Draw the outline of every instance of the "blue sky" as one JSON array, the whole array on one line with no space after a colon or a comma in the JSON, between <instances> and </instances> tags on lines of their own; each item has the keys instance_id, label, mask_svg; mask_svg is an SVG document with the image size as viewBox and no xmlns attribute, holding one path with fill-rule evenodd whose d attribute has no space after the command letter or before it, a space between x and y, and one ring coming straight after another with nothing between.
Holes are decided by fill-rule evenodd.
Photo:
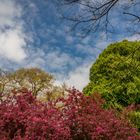
<instances>
[{"instance_id":1,"label":"blue sky","mask_svg":"<svg viewBox=\"0 0 140 140\"><path fill-rule=\"evenodd\" d=\"M23 67L38 67L54 75L58 84L64 82L70 86L74 86L81 90L88 82L89 69L92 64L97 58L102 51L109 43L125 39L134 40L139 40L140 36L137 34L130 35L124 32L124 26L129 25L127 22L121 22L125 20L125 19L116 14L114 10L114 18L112 18L112 22L115 26L117 30L118 34L109 35L107 39L104 31L101 31L95 34L91 34L85 38L81 38L77 36L78 32L69 32L70 27L70 23L62 20L59 16L59 12L53 4L51 0L0 0L0 68L5 69L14 70Z\"/></svg>"}]
</instances>

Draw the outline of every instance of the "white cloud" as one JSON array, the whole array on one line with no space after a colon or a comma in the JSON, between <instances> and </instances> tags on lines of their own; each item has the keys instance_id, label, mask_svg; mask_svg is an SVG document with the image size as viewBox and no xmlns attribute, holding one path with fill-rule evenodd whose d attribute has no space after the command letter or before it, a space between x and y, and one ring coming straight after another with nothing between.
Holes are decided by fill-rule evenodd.
<instances>
[{"instance_id":1,"label":"white cloud","mask_svg":"<svg viewBox=\"0 0 140 140\"><path fill-rule=\"evenodd\" d=\"M49 67L53 69L62 70L66 68L68 64L73 65L75 62L71 56L69 54L61 52L62 51L55 51L57 50L50 52L46 55L46 62L48 66Z\"/></svg>"},{"instance_id":2,"label":"white cloud","mask_svg":"<svg viewBox=\"0 0 140 140\"><path fill-rule=\"evenodd\" d=\"M15 20L12 20L19 17L20 17L21 13L21 11L20 7L15 4L13 0L0 0L0 27L2 28L6 26L10 26L10 27L15 25Z\"/></svg>"},{"instance_id":3,"label":"white cloud","mask_svg":"<svg viewBox=\"0 0 140 140\"><path fill-rule=\"evenodd\" d=\"M67 43L70 43L68 44L73 43L74 39L72 36L66 36L66 38L65 38Z\"/></svg>"},{"instance_id":4,"label":"white cloud","mask_svg":"<svg viewBox=\"0 0 140 140\"><path fill-rule=\"evenodd\" d=\"M76 69L74 71L70 72L68 77L66 81L65 82L67 85L73 87L73 86L79 90L82 91L83 88L88 84L89 80L89 70L91 66L91 64L85 64L81 66L80 66Z\"/></svg>"},{"instance_id":5,"label":"white cloud","mask_svg":"<svg viewBox=\"0 0 140 140\"><path fill-rule=\"evenodd\" d=\"M132 4L133 2L133 0L126 0L128 1L124 0L122 0L118 2L118 4L126 6L124 5L128 4Z\"/></svg>"},{"instance_id":6,"label":"white cloud","mask_svg":"<svg viewBox=\"0 0 140 140\"><path fill-rule=\"evenodd\" d=\"M140 34L135 34L131 36L126 38L127 40L132 41L140 40Z\"/></svg>"},{"instance_id":7,"label":"white cloud","mask_svg":"<svg viewBox=\"0 0 140 140\"><path fill-rule=\"evenodd\" d=\"M44 68L42 67L46 66L45 55L45 53L42 49L38 48L34 48L31 46L29 46L28 49L27 56L28 56L26 60L24 62L24 66L27 67L39 67Z\"/></svg>"},{"instance_id":8,"label":"white cloud","mask_svg":"<svg viewBox=\"0 0 140 140\"><path fill-rule=\"evenodd\" d=\"M92 56L95 60L99 54L99 52L100 54L102 50L100 48L96 48L96 46L86 45L81 44L77 44L76 49L76 50L84 55L88 55L89 57Z\"/></svg>"},{"instance_id":9,"label":"white cloud","mask_svg":"<svg viewBox=\"0 0 140 140\"><path fill-rule=\"evenodd\" d=\"M26 58L26 54L25 50L26 42L25 40L26 36L23 30L22 23L24 22L20 19L21 13L22 15L21 7L14 2L16 1L10 0L0 0L0 57L3 58L7 59L11 61L16 62L18 63L22 61Z\"/></svg>"},{"instance_id":10,"label":"white cloud","mask_svg":"<svg viewBox=\"0 0 140 140\"><path fill-rule=\"evenodd\" d=\"M96 44L96 49L97 47L100 51L101 52L109 45L112 41L107 40L109 41L105 40L107 41L104 40L102 41L98 41Z\"/></svg>"},{"instance_id":11,"label":"white cloud","mask_svg":"<svg viewBox=\"0 0 140 140\"><path fill-rule=\"evenodd\" d=\"M92 40L90 36L88 36L82 40L82 43L86 44L90 44L88 43Z\"/></svg>"},{"instance_id":12,"label":"white cloud","mask_svg":"<svg viewBox=\"0 0 140 140\"><path fill-rule=\"evenodd\" d=\"M35 58L34 58L32 62L31 60L29 64L25 64L25 66L30 68L31 67L41 67L42 65L42 68L45 64L45 60L43 58L39 57Z\"/></svg>"},{"instance_id":13,"label":"white cloud","mask_svg":"<svg viewBox=\"0 0 140 140\"><path fill-rule=\"evenodd\" d=\"M77 44L76 49L77 51L83 54L85 54L89 56L89 57L92 56L92 58L96 59L101 52L108 46L108 43L109 45L112 41L106 39L103 33L99 36L101 37L97 40L95 41L97 42L92 41L92 38L88 37L84 40L83 39L82 43Z\"/></svg>"},{"instance_id":14,"label":"white cloud","mask_svg":"<svg viewBox=\"0 0 140 140\"><path fill-rule=\"evenodd\" d=\"M0 55L9 59L10 60L17 62L21 62L24 58L25 60L26 54L24 48L23 48L26 44L23 36L21 31L16 29L12 30L8 30L5 32L0 32Z\"/></svg>"}]
</instances>

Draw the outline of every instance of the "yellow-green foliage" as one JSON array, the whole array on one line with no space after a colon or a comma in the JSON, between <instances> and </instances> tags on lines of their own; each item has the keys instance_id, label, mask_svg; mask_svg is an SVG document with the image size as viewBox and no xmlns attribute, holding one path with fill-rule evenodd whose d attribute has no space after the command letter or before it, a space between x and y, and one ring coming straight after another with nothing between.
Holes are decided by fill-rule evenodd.
<instances>
[{"instance_id":1,"label":"yellow-green foliage","mask_svg":"<svg viewBox=\"0 0 140 140\"><path fill-rule=\"evenodd\" d=\"M52 75L38 68L22 68L13 72L6 73L1 71L0 78L0 93L4 94L3 95L3 97L8 96L10 95L8 95L11 91L15 91L14 92L22 89L27 90L32 92L33 96L35 96L40 100L46 101L50 100L54 100L60 97L64 96L65 90L66 89L62 86L55 86L54 83L54 79ZM1 101L1 97L0 99Z\"/></svg>"},{"instance_id":2,"label":"yellow-green foliage","mask_svg":"<svg viewBox=\"0 0 140 140\"><path fill-rule=\"evenodd\" d=\"M137 127L140 132L140 112L138 111L133 111L128 114L128 119L129 119L131 123L133 123L135 127Z\"/></svg>"},{"instance_id":3,"label":"yellow-green foliage","mask_svg":"<svg viewBox=\"0 0 140 140\"><path fill-rule=\"evenodd\" d=\"M19 88L23 87L28 89L32 92L34 96L37 96L39 92L41 92L46 89L50 89L52 85L53 80L53 76L38 68L29 68L27 69L24 68L20 69L14 72L9 74L9 75L6 76L9 77L10 80L15 81L15 83L13 85L15 84L15 88L18 88L19 85Z\"/></svg>"},{"instance_id":4,"label":"yellow-green foliage","mask_svg":"<svg viewBox=\"0 0 140 140\"><path fill-rule=\"evenodd\" d=\"M137 103L140 102L140 42L138 41L133 42L125 40L124 41L117 43L112 44L107 47L92 66L90 70L90 82L83 90L86 95L90 95L94 93L95 92L99 92L106 100L108 105L111 106L115 106L120 107L120 105L122 106L126 106L133 103Z\"/></svg>"}]
</instances>

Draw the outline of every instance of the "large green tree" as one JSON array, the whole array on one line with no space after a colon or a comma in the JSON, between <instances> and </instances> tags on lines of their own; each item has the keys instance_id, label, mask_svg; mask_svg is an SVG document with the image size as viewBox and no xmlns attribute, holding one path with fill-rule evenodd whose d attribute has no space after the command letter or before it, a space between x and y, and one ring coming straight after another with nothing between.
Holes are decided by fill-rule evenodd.
<instances>
[{"instance_id":1,"label":"large green tree","mask_svg":"<svg viewBox=\"0 0 140 140\"><path fill-rule=\"evenodd\" d=\"M90 95L94 93L95 92L99 92L106 100L108 104L108 105L117 107L118 106L126 106L133 103L140 103L140 42L138 41L133 42L125 40L124 41L117 43L112 44L107 47L99 56L99 57L96 61L92 66L90 70L90 81L89 83L83 90L86 95Z\"/></svg>"}]
</instances>

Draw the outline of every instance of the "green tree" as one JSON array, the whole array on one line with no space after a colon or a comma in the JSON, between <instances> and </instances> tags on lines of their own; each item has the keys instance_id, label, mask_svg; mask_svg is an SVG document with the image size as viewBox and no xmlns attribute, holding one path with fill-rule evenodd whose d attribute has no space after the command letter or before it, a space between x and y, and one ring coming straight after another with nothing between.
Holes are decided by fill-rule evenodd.
<instances>
[{"instance_id":1,"label":"green tree","mask_svg":"<svg viewBox=\"0 0 140 140\"><path fill-rule=\"evenodd\" d=\"M138 41L133 42L125 40L124 41L117 43L112 44L107 47L92 66L90 70L90 81L89 83L83 90L86 95L90 95L94 93L94 92L98 92L101 93L102 97L106 99L108 105L113 107L128 106L129 104L136 103L140 103L140 42Z\"/></svg>"}]
</instances>

